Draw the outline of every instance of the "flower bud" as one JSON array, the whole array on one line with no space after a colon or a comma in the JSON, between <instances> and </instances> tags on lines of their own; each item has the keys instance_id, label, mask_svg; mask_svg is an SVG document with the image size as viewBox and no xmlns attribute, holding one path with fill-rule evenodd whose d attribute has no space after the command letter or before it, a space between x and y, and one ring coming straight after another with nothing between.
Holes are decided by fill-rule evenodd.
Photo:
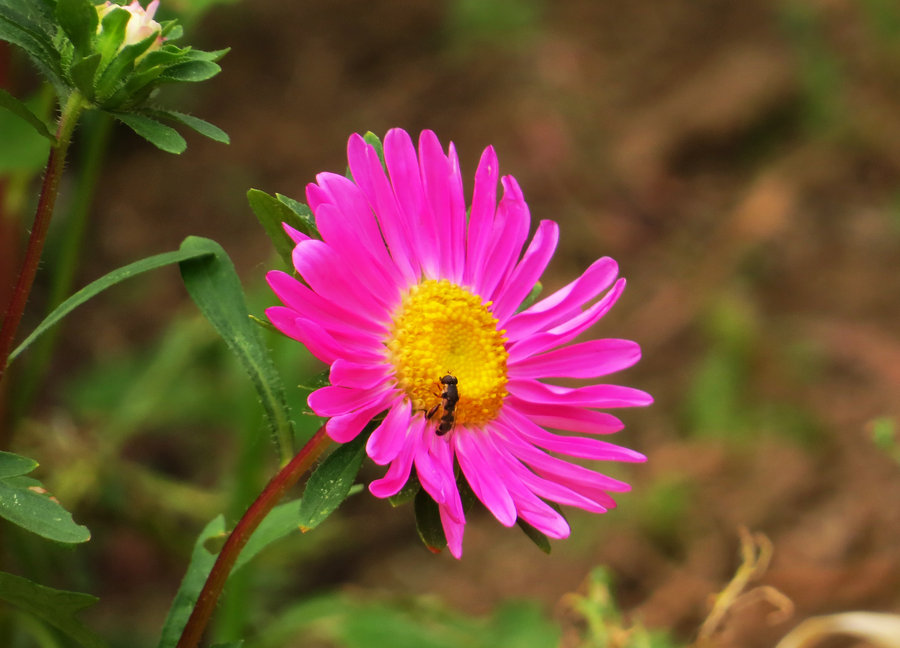
<instances>
[{"instance_id":1,"label":"flower bud","mask_svg":"<svg viewBox=\"0 0 900 648\"><path fill-rule=\"evenodd\" d=\"M162 29L161 25L153 19L159 4L159 0L152 0L145 10L137 0L133 0L130 5L119 5L108 0L102 5L98 5L97 10L101 23L98 27L98 33L102 28L102 20L111 10L118 9L128 11L131 15L126 26L125 35L122 46L132 45L143 41L155 33L158 37L150 46L147 51L152 51L158 49L162 46L163 40L161 33Z\"/></svg>"}]
</instances>

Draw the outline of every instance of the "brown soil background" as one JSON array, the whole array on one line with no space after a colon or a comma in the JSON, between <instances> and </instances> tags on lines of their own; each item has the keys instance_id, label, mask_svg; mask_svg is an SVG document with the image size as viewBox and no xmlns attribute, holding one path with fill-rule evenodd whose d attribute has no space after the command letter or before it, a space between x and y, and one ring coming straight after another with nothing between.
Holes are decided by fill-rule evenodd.
<instances>
[{"instance_id":1,"label":"brown soil background","mask_svg":"<svg viewBox=\"0 0 900 648\"><path fill-rule=\"evenodd\" d=\"M460 28L452 2L246 2L216 8L188 32L203 49L231 46L220 76L179 101L232 134L227 147L193 137L179 159L161 153L118 130L93 219L82 283L137 258L175 248L190 233L214 238L232 255L245 282L259 284L272 252L243 198L249 186L300 198L318 170L343 171L346 139L351 132L434 129L443 141L455 141L468 185L483 147L496 146L503 171L518 177L534 216L560 222L562 243L545 284L558 287L603 254L617 258L630 286L597 335L633 338L643 345L644 359L619 380L654 393L657 402L648 410L621 412L628 426L616 440L647 454L649 462L619 472L635 485L616 511L599 519L572 511L573 537L543 556L520 534L483 515L469 523L463 561L425 553L415 536L411 512L362 496L348 504L335 528L352 538L296 568L312 587L334 586L435 594L467 613L484 613L505 597L536 597L552 612L596 564L611 568L622 607L652 627L668 627L687 640L707 613L709 596L725 584L738 566L738 526L765 533L775 545L774 561L760 583L776 587L797 605L791 619L767 625L765 602L748 605L730 615L721 645L765 647L809 615L856 609L900 611L900 466L871 442L872 419L900 415L900 32L885 21L900 14L887 3L828 0L736 2L681 0L628 3L591 0L542 3L530 29ZM117 627L139 601L150 617L135 624L157 627L186 560L186 544L172 551L143 535L141 522L111 522L94 532L110 582L102 586L102 616ZM191 308L174 271L133 299L111 298L79 314L65 336L57 383L74 368L152 341L171 314ZM699 370L720 350L721 313L740 320L744 381L734 408L744 429L697 429L689 404ZM685 495L673 509L642 500L666 488ZM34 419L45 424L55 416L53 390ZM800 436L783 428L787 420L802 419ZM189 539L201 526L192 520L182 532ZM764 415L772 410L794 412L794 418Z\"/></svg>"}]
</instances>

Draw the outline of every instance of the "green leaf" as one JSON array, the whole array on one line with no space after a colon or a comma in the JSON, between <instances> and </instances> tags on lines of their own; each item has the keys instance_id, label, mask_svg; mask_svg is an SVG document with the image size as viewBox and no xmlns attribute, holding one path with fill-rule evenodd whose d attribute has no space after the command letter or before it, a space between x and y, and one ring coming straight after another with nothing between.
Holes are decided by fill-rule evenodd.
<instances>
[{"instance_id":1,"label":"green leaf","mask_svg":"<svg viewBox=\"0 0 900 648\"><path fill-rule=\"evenodd\" d=\"M549 539L545 534L520 518L518 518L516 522L528 538L543 552L549 555L551 552L551 547Z\"/></svg>"},{"instance_id":2,"label":"green leaf","mask_svg":"<svg viewBox=\"0 0 900 648\"><path fill-rule=\"evenodd\" d=\"M0 175L11 173L22 172L30 176L38 173L45 168L51 143L47 138L41 135L28 123L10 111L0 109L0 133L2 133L2 145L0 145ZM33 106L39 107L40 100L31 102Z\"/></svg>"},{"instance_id":3,"label":"green leaf","mask_svg":"<svg viewBox=\"0 0 900 648\"><path fill-rule=\"evenodd\" d=\"M192 249L163 253L137 261L109 273L89 284L67 299L51 312L25 340L11 353L9 359L10 363L41 335L76 308L101 292L116 284L153 269L195 258L214 255L215 247L210 246L205 249L199 247Z\"/></svg>"},{"instance_id":4,"label":"green leaf","mask_svg":"<svg viewBox=\"0 0 900 648\"><path fill-rule=\"evenodd\" d=\"M374 133L368 130L363 137L364 141L373 146L384 168L385 164L383 149L383 145L379 137Z\"/></svg>"},{"instance_id":5,"label":"green leaf","mask_svg":"<svg viewBox=\"0 0 900 648\"><path fill-rule=\"evenodd\" d=\"M104 642L84 625L75 615L80 611L97 602L97 598L86 594L50 588L11 574L0 572L0 599L44 621L62 632L84 648L104 648Z\"/></svg>"},{"instance_id":6,"label":"green leaf","mask_svg":"<svg viewBox=\"0 0 900 648\"><path fill-rule=\"evenodd\" d=\"M216 555L208 551L205 546L208 540L225 534L224 517L220 515L207 524L195 543L190 562L166 618L157 648L174 648L177 643L195 605L201 591L216 559Z\"/></svg>"},{"instance_id":7,"label":"green leaf","mask_svg":"<svg viewBox=\"0 0 900 648\"><path fill-rule=\"evenodd\" d=\"M428 550L434 553L439 553L447 544L440 517L438 505L425 490L421 489L415 497L414 508L416 519L417 532Z\"/></svg>"},{"instance_id":8,"label":"green leaf","mask_svg":"<svg viewBox=\"0 0 900 648\"><path fill-rule=\"evenodd\" d=\"M8 452L0 452L0 479L27 474L34 470L39 464L32 459Z\"/></svg>"},{"instance_id":9,"label":"green leaf","mask_svg":"<svg viewBox=\"0 0 900 648\"><path fill-rule=\"evenodd\" d=\"M341 445L322 462L308 480L301 503L298 523L301 530L305 532L314 528L335 511L348 495L358 473L365 455L365 443L368 435L360 434L353 440Z\"/></svg>"},{"instance_id":10,"label":"green leaf","mask_svg":"<svg viewBox=\"0 0 900 648\"><path fill-rule=\"evenodd\" d=\"M101 29L97 37L95 49L102 54L102 58L105 63L111 61L122 45L125 38L127 25L131 18L131 12L117 6L106 13L101 22Z\"/></svg>"},{"instance_id":11,"label":"green leaf","mask_svg":"<svg viewBox=\"0 0 900 648\"><path fill-rule=\"evenodd\" d=\"M271 434L283 460L292 457L293 425L289 417L283 385L263 341L258 327L250 320L241 284L230 258L218 244L208 239L189 237L180 246L183 251L214 251L214 255L182 261L180 265L181 273L187 290L198 307L237 357L249 376L258 393L269 424Z\"/></svg>"},{"instance_id":12,"label":"green leaf","mask_svg":"<svg viewBox=\"0 0 900 648\"><path fill-rule=\"evenodd\" d=\"M321 238L315 223L315 219L309 206L277 192L275 195L278 201L290 208L297 218L298 225L293 226L309 236L316 238Z\"/></svg>"},{"instance_id":13,"label":"green leaf","mask_svg":"<svg viewBox=\"0 0 900 648\"><path fill-rule=\"evenodd\" d=\"M59 54L54 46L52 38L48 32L37 23L9 7L0 4L0 40L5 40L22 48L59 92L64 92L65 86L62 81L62 73Z\"/></svg>"},{"instance_id":14,"label":"green leaf","mask_svg":"<svg viewBox=\"0 0 900 648\"><path fill-rule=\"evenodd\" d=\"M252 210L268 235L278 253L288 268L293 268L292 255L294 243L282 227L282 223L286 223L292 226L298 224L299 219L291 209L274 197L258 189L250 189L247 193L248 201Z\"/></svg>"},{"instance_id":15,"label":"green leaf","mask_svg":"<svg viewBox=\"0 0 900 648\"><path fill-rule=\"evenodd\" d=\"M58 0L56 7L56 17L63 30L75 46L76 51L84 52L90 48L92 36L96 33L99 20L97 11L94 5L87 0Z\"/></svg>"},{"instance_id":16,"label":"green leaf","mask_svg":"<svg viewBox=\"0 0 900 648\"><path fill-rule=\"evenodd\" d=\"M37 133L45 137L55 144L56 138L52 133L46 123L36 115L22 102L6 91L0 88L0 107L5 108L25 121L33 127Z\"/></svg>"},{"instance_id":17,"label":"green leaf","mask_svg":"<svg viewBox=\"0 0 900 648\"><path fill-rule=\"evenodd\" d=\"M75 523L70 513L63 508L56 499L51 497L39 481L20 475L0 478L0 516L21 527L45 538L59 542L71 544L85 542L90 539L90 532L86 527Z\"/></svg>"},{"instance_id":18,"label":"green leaf","mask_svg":"<svg viewBox=\"0 0 900 648\"><path fill-rule=\"evenodd\" d=\"M418 479L416 472L412 471L409 478L406 483L400 491L394 495L389 497L388 500L393 507L398 507L412 501L421 489L421 485Z\"/></svg>"},{"instance_id":19,"label":"green leaf","mask_svg":"<svg viewBox=\"0 0 900 648\"><path fill-rule=\"evenodd\" d=\"M274 507L256 529L239 555L231 572L236 572L251 560L270 544L298 530L299 525L301 500L297 499Z\"/></svg>"},{"instance_id":20,"label":"green leaf","mask_svg":"<svg viewBox=\"0 0 900 648\"><path fill-rule=\"evenodd\" d=\"M220 128L200 118L187 114L175 111L167 110L165 111L158 111L158 115L172 119L190 128L198 133L215 141L226 144L230 144L230 139L227 133Z\"/></svg>"},{"instance_id":21,"label":"green leaf","mask_svg":"<svg viewBox=\"0 0 900 648\"><path fill-rule=\"evenodd\" d=\"M97 101L102 104L108 98L113 95L116 90L134 69L136 59L146 52L149 47L156 41L157 35L153 34L141 41L121 47L100 75L96 82L96 89Z\"/></svg>"},{"instance_id":22,"label":"green leaf","mask_svg":"<svg viewBox=\"0 0 900 648\"><path fill-rule=\"evenodd\" d=\"M187 145L183 137L174 129L146 116L130 113L114 113L114 117L126 125L139 135L165 152L180 154L186 149Z\"/></svg>"},{"instance_id":23,"label":"green leaf","mask_svg":"<svg viewBox=\"0 0 900 648\"><path fill-rule=\"evenodd\" d=\"M206 80L218 74L221 70L220 66L210 61L204 60L194 60L174 65L168 68L161 76L162 79L179 82L198 82Z\"/></svg>"},{"instance_id":24,"label":"green leaf","mask_svg":"<svg viewBox=\"0 0 900 648\"><path fill-rule=\"evenodd\" d=\"M88 100L92 101L95 96L94 82L97 69L102 57L100 53L94 53L84 58L83 58L72 65L69 72L73 82L79 90Z\"/></svg>"}]
</instances>

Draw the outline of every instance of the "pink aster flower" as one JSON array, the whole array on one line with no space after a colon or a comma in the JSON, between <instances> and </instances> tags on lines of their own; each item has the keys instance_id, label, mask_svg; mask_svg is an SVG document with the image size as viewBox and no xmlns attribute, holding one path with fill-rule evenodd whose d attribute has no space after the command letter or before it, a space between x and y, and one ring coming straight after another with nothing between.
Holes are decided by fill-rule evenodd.
<instances>
[{"instance_id":1,"label":"pink aster flower","mask_svg":"<svg viewBox=\"0 0 900 648\"><path fill-rule=\"evenodd\" d=\"M598 339L573 343L611 308L626 286L612 258L597 259L579 278L524 310L518 310L540 278L557 246L558 225L543 219L523 252L532 220L518 184L512 176L499 177L497 155L489 146L481 157L468 210L457 156L452 143L445 154L434 132L423 131L417 152L407 132L396 128L387 133L383 148L387 174L374 148L356 134L349 139L348 159L353 178L322 172L306 191L322 241L287 228L294 241L293 262L302 282L283 272L269 272L267 280L284 305L267 309L267 316L280 331L306 345L315 356L330 365L330 384L310 394L309 405L319 416L330 417L325 429L335 442L350 442L376 415L385 414L366 442L367 453L376 464L389 466L385 475L368 486L381 499L396 494L407 482L414 467L420 484L436 503L451 553L460 558L465 517L457 482L457 467L479 500L506 527L521 519L553 539L568 537L569 524L548 501L601 513L616 506L609 493L629 491L629 485L562 457L607 461L644 461L643 455L593 437L621 430L622 422L602 409L648 405L652 397L638 389L604 383L571 388L544 382L556 378L594 379L633 365L641 357L638 344L624 339ZM498 181L504 189L497 201Z\"/></svg>"}]
</instances>

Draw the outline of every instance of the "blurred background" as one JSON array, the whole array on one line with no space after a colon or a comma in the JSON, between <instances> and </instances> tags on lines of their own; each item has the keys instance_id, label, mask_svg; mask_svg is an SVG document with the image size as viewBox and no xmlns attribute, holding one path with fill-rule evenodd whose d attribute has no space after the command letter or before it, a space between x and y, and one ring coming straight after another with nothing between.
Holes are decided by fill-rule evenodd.
<instances>
[{"instance_id":1,"label":"blurred background","mask_svg":"<svg viewBox=\"0 0 900 648\"><path fill-rule=\"evenodd\" d=\"M611 440L646 453L648 463L609 469L635 486L605 517L569 511L573 534L548 556L483 512L471 515L462 561L427 553L416 536L412 510L359 494L315 532L281 541L236 580L220 610L218 637L257 636L258 646L333 645L295 634L281 615L294 599L336 591L412 606L410 595L465 614L490 615L511 598L536 601L541 615L561 622L563 645L579 645L564 602L598 564L610 568L616 600L625 612L687 641L738 566L739 526L766 534L774 546L774 560L760 582L777 588L797 606L792 617L768 623L772 606L761 599L732 611L722 645L768 646L806 616L855 608L900 612L900 450L895 434L900 418L900 5L893 0L649 0L633 3L581 0L302 1L246 0L221 4L166 0L158 15L184 17L188 42L204 49L231 47L219 76L181 96L162 95L160 101L212 121L232 135L229 147L195 136L179 158L162 153L121 127L112 129L84 239L75 288L135 259L176 248L191 233L219 241L235 261L256 314L275 302L262 279L278 260L244 198L251 187L304 200L305 185L321 170L344 172L346 140L351 132L431 129L458 148L468 193L481 150L493 143L503 172L520 181L534 218L560 222L561 244L543 284L548 292L568 282L598 256L614 256L629 284L617 306L592 332L599 337L628 337L642 344L644 360L614 380L650 391L657 402L646 410L620 412L628 427ZM66 319L47 372L26 382L29 403L12 449L40 460L39 476L94 537L75 550L41 546L12 529L3 529L17 561L55 586L93 592L102 600L87 616L123 646L152 646L201 527L222 511L232 524L277 467L253 389L216 335L190 302L175 268L113 288ZM266 334L298 412L320 367L292 342ZM62 216L44 259L52 268L72 235ZM27 62L13 58L10 79L22 89L34 86ZM32 303L30 331L53 289L41 284ZM76 136L70 172L74 179L89 157ZM317 428L314 417L297 415L305 435Z\"/></svg>"}]
</instances>

